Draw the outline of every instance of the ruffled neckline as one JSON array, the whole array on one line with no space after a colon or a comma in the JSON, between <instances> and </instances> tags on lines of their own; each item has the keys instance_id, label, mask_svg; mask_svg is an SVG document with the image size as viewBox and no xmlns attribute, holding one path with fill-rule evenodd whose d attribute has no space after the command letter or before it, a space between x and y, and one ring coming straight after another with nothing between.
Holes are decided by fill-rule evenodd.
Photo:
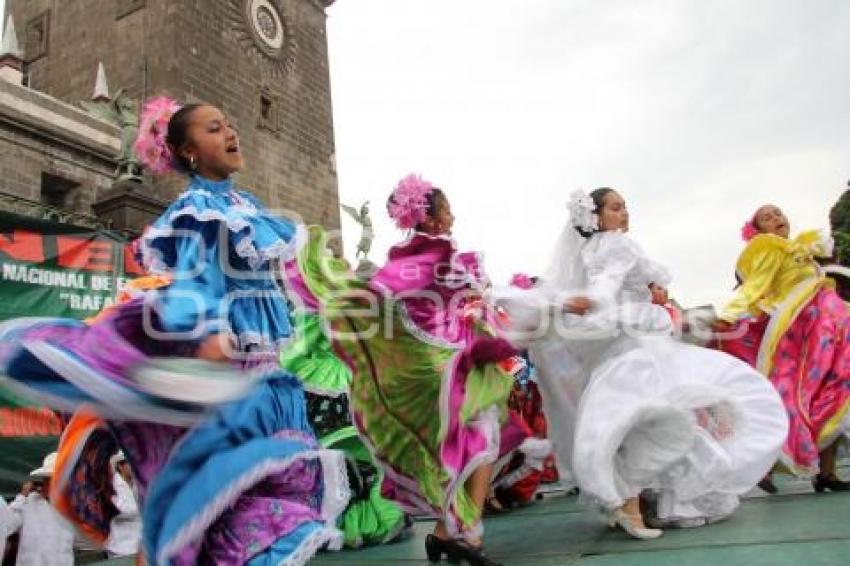
<instances>
[{"instance_id":1,"label":"ruffled neckline","mask_svg":"<svg viewBox=\"0 0 850 566\"><path fill-rule=\"evenodd\" d=\"M293 258L297 249L304 241L304 229L302 225L270 215L258 200L247 192L238 190L230 178L220 181L211 180L195 175L187 188L145 232L142 239L143 264L153 273L167 273L175 267L177 260L174 242L180 237L184 237L185 225L180 229L176 228L177 223L186 217L201 225L206 222L221 222L227 229L236 254L246 260L250 267L255 270L260 269L268 260L277 259L285 261Z\"/></svg>"},{"instance_id":2,"label":"ruffled neckline","mask_svg":"<svg viewBox=\"0 0 850 566\"><path fill-rule=\"evenodd\" d=\"M620 230L612 230L610 231L600 231L595 233L589 238L581 249L581 254L586 261L602 252L611 249L611 247L624 248L628 249L638 255L643 255L642 251L635 241L631 239L628 235Z\"/></svg>"}]
</instances>

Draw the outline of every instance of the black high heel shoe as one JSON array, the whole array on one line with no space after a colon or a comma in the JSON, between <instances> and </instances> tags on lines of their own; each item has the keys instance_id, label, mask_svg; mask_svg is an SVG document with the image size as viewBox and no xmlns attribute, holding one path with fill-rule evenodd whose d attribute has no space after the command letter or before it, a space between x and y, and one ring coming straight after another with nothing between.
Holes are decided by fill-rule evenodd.
<instances>
[{"instance_id":1,"label":"black high heel shoe","mask_svg":"<svg viewBox=\"0 0 850 566\"><path fill-rule=\"evenodd\" d=\"M850 482L840 480L835 477L831 477L818 474L812 481L815 491L819 493L823 492L824 490L828 490L832 492L850 491Z\"/></svg>"},{"instance_id":2,"label":"black high heel shoe","mask_svg":"<svg viewBox=\"0 0 850 566\"><path fill-rule=\"evenodd\" d=\"M440 539L432 534L428 534L425 543L427 557L430 562L435 563L440 561L444 554L449 561L465 560L472 566L501 566L501 564L490 559L484 552L482 548L477 548L462 540L451 539L451 540Z\"/></svg>"},{"instance_id":3,"label":"black high heel shoe","mask_svg":"<svg viewBox=\"0 0 850 566\"><path fill-rule=\"evenodd\" d=\"M767 493L772 495L778 493L778 487L774 484L770 475L768 475L758 482L758 487Z\"/></svg>"}]
</instances>

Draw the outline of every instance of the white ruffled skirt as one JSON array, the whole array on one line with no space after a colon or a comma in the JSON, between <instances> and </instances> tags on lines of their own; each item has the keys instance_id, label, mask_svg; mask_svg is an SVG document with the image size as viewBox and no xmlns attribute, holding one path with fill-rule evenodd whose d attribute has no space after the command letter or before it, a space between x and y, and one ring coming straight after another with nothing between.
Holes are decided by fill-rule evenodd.
<instances>
[{"instance_id":1,"label":"white ruffled skirt","mask_svg":"<svg viewBox=\"0 0 850 566\"><path fill-rule=\"evenodd\" d=\"M788 420L780 398L768 381L749 366L721 352L686 345L665 337L621 337L614 341L590 372L575 413L554 409L572 399L556 399L565 384L552 383L542 386L547 417L553 421L553 430L574 430L572 442L555 443L560 462L571 470L584 496L607 509L614 509L647 488L658 491L658 518L665 522L702 520L715 521L730 515L738 505L738 496L752 488L774 465L787 434Z\"/></svg>"}]
</instances>

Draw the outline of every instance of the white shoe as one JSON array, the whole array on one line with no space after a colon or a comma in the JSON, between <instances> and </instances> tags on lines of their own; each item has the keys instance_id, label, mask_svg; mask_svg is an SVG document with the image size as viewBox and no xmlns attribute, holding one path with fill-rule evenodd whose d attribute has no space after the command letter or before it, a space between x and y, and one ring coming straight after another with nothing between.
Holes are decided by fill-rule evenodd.
<instances>
[{"instance_id":1,"label":"white shoe","mask_svg":"<svg viewBox=\"0 0 850 566\"><path fill-rule=\"evenodd\" d=\"M609 525L614 526L618 526L624 530L628 535L634 538L644 540L656 539L663 535L662 529L655 529L637 526L632 520L631 516L627 514L621 509L615 509L612 513L609 519Z\"/></svg>"}]
</instances>

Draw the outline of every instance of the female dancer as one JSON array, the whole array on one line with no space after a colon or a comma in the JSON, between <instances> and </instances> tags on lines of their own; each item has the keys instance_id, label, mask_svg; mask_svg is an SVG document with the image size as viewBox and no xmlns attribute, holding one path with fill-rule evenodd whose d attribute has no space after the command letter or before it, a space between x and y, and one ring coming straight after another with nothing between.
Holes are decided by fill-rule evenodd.
<instances>
[{"instance_id":1,"label":"female dancer","mask_svg":"<svg viewBox=\"0 0 850 566\"><path fill-rule=\"evenodd\" d=\"M671 318L664 309L651 303L650 283L667 286L669 275L625 235L630 219L623 198L613 189L598 189L589 196L575 193L571 203L572 219L563 232L553 263L539 288L528 291L505 290L496 300L506 307L518 332L514 340L530 344L560 466L574 474L583 496L610 511L610 520L635 538L656 538L663 531L646 527L640 512L638 496L645 489L658 490L658 517L662 525L696 526L728 516L737 507L738 495L754 486L773 461L787 430L787 419L775 391L748 366L718 352L682 344L671 339ZM583 317L560 313L565 301L574 312L577 303L591 308Z\"/></svg>"},{"instance_id":2,"label":"female dancer","mask_svg":"<svg viewBox=\"0 0 850 566\"><path fill-rule=\"evenodd\" d=\"M353 371L350 400L354 424L384 471L383 494L414 514L437 516L436 530L425 540L429 560L463 558L476 565L496 564L483 553L481 517L494 462L512 446L500 440L500 421L504 420L513 377L498 365L516 354L511 346L491 333L490 313L480 301L486 283L476 253L459 253L450 235L454 219L446 194L418 176L410 175L399 182L388 202L388 211L400 229L413 231L410 237L390 250L388 263L367 281L357 279L344 262L328 256L322 230L312 226L309 243L299 255L297 266L287 266L292 288L299 291L305 304L320 312L329 325L336 350Z\"/></svg>"},{"instance_id":3,"label":"female dancer","mask_svg":"<svg viewBox=\"0 0 850 566\"><path fill-rule=\"evenodd\" d=\"M835 472L837 443L850 431L850 314L814 258L831 256L831 242L815 231L802 232L796 239L789 239L791 225L784 213L775 205L761 206L743 228L742 235L748 243L738 259L736 269L741 285L723 310L715 327L719 334L717 342L719 348L747 362L768 378L782 398L790 419L790 429L781 454L781 463L796 475L813 477L815 491L849 491L850 482L840 481ZM763 488L774 493L775 487L766 477Z\"/></svg>"},{"instance_id":4,"label":"female dancer","mask_svg":"<svg viewBox=\"0 0 850 566\"><path fill-rule=\"evenodd\" d=\"M88 403L109 422L109 428L134 469L143 499L144 547L148 561L159 564L305 563L322 545L340 545L342 536L333 526L348 497L342 454L320 449L306 419L303 393L296 378L277 369L278 346L291 333L287 307L272 275L271 263L293 256L298 225L271 215L253 196L235 187L232 177L242 166L238 135L219 109L205 104L182 106L163 97L148 102L142 116L137 153L154 174L175 168L190 177L187 189L143 235L143 257L149 271L167 273L170 282L127 302L90 325L67 320L13 321L3 327L0 369L5 384L33 398L66 410ZM81 420L66 438L89 456L67 460L65 480L71 516L86 518L88 498L84 490L74 492L74 480L86 478L99 455L85 449L104 427L95 419ZM182 372L173 364L157 362L153 357L198 357L218 364L183 359ZM210 410L213 403L235 396L236 400ZM108 515L96 514L101 534Z\"/></svg>"}]
</instances>

